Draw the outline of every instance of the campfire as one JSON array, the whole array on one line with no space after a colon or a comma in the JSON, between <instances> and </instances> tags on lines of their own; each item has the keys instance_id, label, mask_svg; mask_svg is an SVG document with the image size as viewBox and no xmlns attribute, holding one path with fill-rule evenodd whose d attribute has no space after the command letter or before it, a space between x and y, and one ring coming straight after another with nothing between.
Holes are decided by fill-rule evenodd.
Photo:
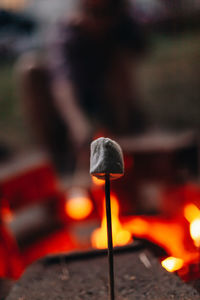
<instances>
[{"instance_id":1,"label":"campfire","mask_svg":"<svg viewBox=\"0 0 200 300\"><path fill-rule=\"evenodd\" d=\"M112 193L111 197L113 236L113 246L120 246L128 244L136 238L145 239L150 241L163 248L169 256L160 261L162 265L168 272L175 272L183 268L187 269L192 264L198 264L199 260L200 234L200 211L197 205L191 202L183 205L182 210L182 215L174 216L170 218L159 216L121 216L120 211L121 202L116 194ZM92 187L92 193L88 193L82 189L78 189L67 195L67 201L65 201L65 214L68 219L72 219L73 223L86 220L93 214L96 207L99 213L95 215L95 219L100 218L100 227L93 231L90 238L92 248L102 249L107 247L106 230L105 199L102 189L104 181L93 178ZM8 204L8 201L4 200L1 211L3 219L6 223L12 222L14 216ZM199 192L198 187L196 189L197 195Z\"/></svg>"},{"instance_id":2,"label":"campfire","mask_svg":"<svg viewBox=\"0 0 200 300\"><path fill-rule=\"evenodd\" d=\"M197 267L199 262L200 230L200 210L196 204L200 196L199 188L191 184L182 186L180 195L185 195L182 208L177 214L170 217L162 216L139 216L135 215L129 216L122 216L120 213L120 205L123 205L123 200L120 201L116 194L112 193L111 197L113 244L115 246L121 246L131 243L136 238L148 240L164 249L168 255L168 257L160 257L160 264L169 272L177 272L183 279L188 281L194 277L199 277L198 272L192 275L189 269L192 265ZM98 203L99 213L101 221L100 227L94 230L91 235L91 244L93 248L102 249L107 247L107 241L105 204L105 200L103 192L103 187L104 181L93 177L92 180L92 195ZM85 197L85 201L81 202L81 210L84 212L88 210L88 203L89 199ZM71 216L72 212L65 210ZM190 199L194 199L194 203L190 202ZM78 197L76 201L80 201Z\"/></svg>"},{"instance_id":3,"label":"campfire","mask_svg":"<svg viewBox=\"0 0 200 300\"><path fill-rule=\"evenodd\" d=\"M194 203L187 203L182 206L182 213L168 218L160 216L135 216L119 217L120 213L120 205L119 200L116 195L112 195L111 199L113 208L113 240L115 246L127 244L135 238L146 239L163 248L169 256L163 259L161 257L161 264L168 272L175 272L182 269L187 269L192 264L198 264L199 258L200 234L200 211ZM106 235L105 212L105 204L102 210L103 210L101 222L101 227L94 231L91 236L91 242L93 247L98 248L106 248ZM199 192L198 188L193 187L192 190L196 189L197 197ZM180 272L180 276L182 276L184 272ZM186 185L183 190L188 188ZM188 276L186 280L190 280ZM105 201L102 196L102 201ZM191 194L192 199L193 194Z\"/></svg>"},{"instance_id":4,"label":"campfire","mask_svg":"<svg viewBox=\"0 0 200 300\"><path fill-rule=\"evenodd\" d=\"M107 248L106 216L104 186L104 180L93 177L89 189L77 188L70 189L66 192L61 192L56 182L56 176L47 163L28 169L15 176L10 177L2 183L1 213L3 238L7 248L14 257L10 262L9 271L2 266L1 269L2 277L19 278L26 266L44 255L63 252L70 252L76 250L83 251L91 249L103 249ZM111 186L112 229L113 237L113 246L123 246L133 243L137 240L148 241L162 249L166 254L160 255L158 259L162 267L169 272L176 272L183 280L188 281L200 278L199 264L200 258L200 189L196 184L186 183L172 187L172 191L163 194L162 207L168 206L168 210L165 214L162 208L161 213L152 215L136 213L133 196L131 201L125 197L129 192L126 187L122 190L120 184ZM27 206L27 199L30 199L27 211L30 205L38 205L39 215L45 210L45 218L54 220L54 222L38 241L29 245L23 246L23 242L19 245L12 233L13 224L20 214L20 209ZM133 159L128 154L125 158L125 168L129 170L135 167ZM87 228L88 234L84 241L75 229L79 226ZM129 173L128 182L131 188L132 173ZM132 207L127 215L126 207ZM56 231L51 234L51 229L57 227ZM36 186L40 181L40 187Z\"/></svg>"}]
</instances>

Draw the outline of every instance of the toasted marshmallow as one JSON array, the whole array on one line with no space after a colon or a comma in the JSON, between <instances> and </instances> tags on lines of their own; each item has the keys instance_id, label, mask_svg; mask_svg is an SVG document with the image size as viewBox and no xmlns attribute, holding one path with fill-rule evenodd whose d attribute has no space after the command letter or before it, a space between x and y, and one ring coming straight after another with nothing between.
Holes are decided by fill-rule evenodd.
<instances>
[{"instance_id":1,"label":"toasted marshmallow","mask_svg":"<svg viewBox=\"0 0 200 300\"><path fill-rule=\"evenodd\" d=\"M98 178L103 179L105 178L106 174L109 174L111 180L112 179L116 179L122 176L124 172L124 168L123 155L121 148L116 142L108 138L107 138L102 137L95 140L91 143L90 167L90 174Z\"/></svg>"}]
</instances>

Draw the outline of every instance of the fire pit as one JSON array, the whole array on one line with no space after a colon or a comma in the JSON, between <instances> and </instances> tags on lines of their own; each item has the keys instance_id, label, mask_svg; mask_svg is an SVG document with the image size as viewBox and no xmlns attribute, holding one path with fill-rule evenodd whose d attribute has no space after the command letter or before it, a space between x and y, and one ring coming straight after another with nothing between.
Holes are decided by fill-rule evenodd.
<instances>
[{"instance_id":1,"label":"fire pit","mask_svg":"<svg viewBox=\"0 0 200 300\"><path fill-rule=\"evenodd\" d=\"M105 250L94 250L89 252L50 257L45 258L33 264L25 273L12 289L10 294L6 300L25 300L29 299L33 300L44 299L53 300L58 299L62 300L67 299L101 299L103 300L108 298L107 274L107 259ZM114 258L115 261L116 299L136 300L151 300L155 299L164 300L175 299L180 300L194 300L199 299L199 294L191 287L185 284L175 275L169 273L162 268L155 257L140 244L134 242L132 246L116 248Z\"/></svg>"},{"instance_id":2,"label":"fire pit","mask_svg":"<svg viewBox=\"0 0 200 300\"><path fill-rule=\"evenodd\" d=\"M184 283L175 275L167 273L160 264L170 272L178 272L181 278L190 282L199 278L199 228L195 229L193 236L190 230L200 217L199 203L200 191L198 185L186 184L170 186L164 196L163 207L167 205L169 213L173 210L174 214L144 215L136 215L134 198L124 183L127 179L126 174L123 179L112 185L110 198L112 211L112 229L114 246L123 246L137 238L152 242L155 246L159 245L166 253L155 258L150 254L145 252L145 247L138 247L135 241L132 248L125 254L122 247L116 257L116 286L117 298L134 299L169 299L178 295L178 299L193 299L198 296L193 289ZM18 214L18 206L25 208L29 199L31 204L30 209L32 214L35 203L40 207L42 201L47 217L47 224L55 217L57 227L52 229L48 236L41 236L41 228L29 239L32 243L27 244L27 239L23 240L21 236L17 239L20 257L24 267L41 257L50 254L75 250L82 251L94 248L107 248L106 229L106 216L104 188L104 181L93 180L91 185L72 193L68 188L67 192L58 190L54 176L48 166L25 172L17 178L18 182L16 191L10 187L10 183L16 182L14 177L1 184L4 197L2 203L2 219L6 226L13 227L15 233L17 226L10 226L14 224L23 216ZM91 298L99 296L104 299L107 294L107 276L104 253L100 250L94 250L79 255L57 256L53 259L45 259L32 266L15 286L8 299L26 299L26 295L34 295L30 300L39 299L44 292L45 298L78 297L82 299L87 298L92 290ZM26 190L19 183L27 182L28 174L35 180L29 180L31 194L28 186ZM43 179L45 190L41 195L42 187L38 188L37 181L42 182L39 178ZM13 213L11 222L6 219L10 212L9 205ZM130 181L128 181L130 188L134 177L128 173ZM132 159L124 163L131 163L129 167L137 163ZM125 190L132 200L127 202ZM29 286L29 281L34 283L34 289ZM19 196L24 199L23 203L18 201ZM40 282L46 272L48 276ZM77 281L80 288L75 290ZM132 278L129 285L127 277ZM71 275L67 280L68 270ZM54 268L57 275L53 276ZM26 197L22 197L27 190ZM68 291L68 284L72 287ZM10 273L8 277L14 278ZM48 229L46 225L42 229ZM37 273L38 281L36 277L35 272Z\"/></svg>"}]
</instances>

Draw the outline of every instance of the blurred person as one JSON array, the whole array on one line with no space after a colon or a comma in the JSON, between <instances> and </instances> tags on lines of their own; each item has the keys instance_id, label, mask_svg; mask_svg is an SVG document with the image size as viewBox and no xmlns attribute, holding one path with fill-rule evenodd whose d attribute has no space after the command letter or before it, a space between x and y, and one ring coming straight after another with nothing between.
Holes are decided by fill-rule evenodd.
<instances>
[{"instance_id":1,"label":"blurred person","mask_svg":"<svg viewBox=\"0 0 200 300\"><path fill-rule=\"evenodd\" d=\"M95 133L103 128L107 134L116 136L140 133L145 127L145 119L141 110L139 102L136 71L139 60L146 51L146 41L140 28L132 18L125 0L80 0L80 12L75 16L60 23L57 29L54 40L48 50L49 54L48 69L45 64L29 58L23 65L21 75L25 102L31 106L27 109L32 116L34 125L42 140L52 154L54 161L62 168L74 160L77 164L77 168L84 169L88 164L88 146Z\"/></svg>"}]
</instances>

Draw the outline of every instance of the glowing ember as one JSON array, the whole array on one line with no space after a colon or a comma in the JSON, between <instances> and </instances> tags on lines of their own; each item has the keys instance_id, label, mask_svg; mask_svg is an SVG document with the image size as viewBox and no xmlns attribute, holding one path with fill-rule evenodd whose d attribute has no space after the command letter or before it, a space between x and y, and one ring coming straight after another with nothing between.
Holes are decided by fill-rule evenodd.
<instances>
[{"instance_id":1,"label":"glowing ember","mask_svg":"<svg viewBox=\"0 0 200 300\"><path fill-rule=\"evenodd\" d=\"M200 247L200 218L198 218L191 222L190 227L190 232L191 236L194 241L195 245L198 247Z\"/></svg>"},{"instance_id":2,"label":"glowing ember","mask_svg":"<svg viewBox=\"0 0 200 300\"><path fill-rule=\"evenodd\" d=\"M68 216L76 220L80 220L84 219L89 216L93 209L93 204L92 202L85 191L83 190L77 189L72 191L68 199L66 202L65 206L65 210Z\"/></svg>"},{"instance_id":3,"label":"glowing ember","mask_svg":"<svg viewBox=\"0 0 200 300\"><path fill-rule=\"evenodd\" d=\"M113 195L111 195L111 201L112 221L112 226L113 242L113 246L121 246L127 244L131 241L131 233L123 228L122 224L120 223L119 216L119 206L117 198ZM92 234L91 239L92 245L95 249L96 248L102 249L107 247L107 235L106 216L105 205L105 201L104 199L103 219L102 217L101 227L95 230Z\"/></svg>"},{"instance_id":4,"label":"glowing ember","mask_svg":"<svg viewBox=\"0 0 200 300\"><path fill-rule=\"evenodd\" d=\"M184 214L185 218L189 221L187 222L191 222L196 219L200 218L200 211L197 206L193 205L195 204L189 203L191 204L187 204L184 208Z\"/></svg>"},{"instance_id":5,"label":"glowing ember","mask_svg":"<svg viewBox=\"0 0 200 300\"><path fill-rule=\"evenodd\" d=\"M98 185L96 186L100 186L104 185L104 181L105 183L104 179L98 179L97 177L93 176L92 175L92 180L93 184Z\"/></svg>"},{"instance_id":6,"label":"glowing ember","mask_svg":"<svg viewBox=\"0 0 200 300\"><path fill-rule=\"evenodd\" d=\"M161 262L161 264L163 267L164 268L169 272L174 272L182 268L183 266L183 260L178 258L173 257L169 257L167 258Z\"/></svg>"}]
</instances>

